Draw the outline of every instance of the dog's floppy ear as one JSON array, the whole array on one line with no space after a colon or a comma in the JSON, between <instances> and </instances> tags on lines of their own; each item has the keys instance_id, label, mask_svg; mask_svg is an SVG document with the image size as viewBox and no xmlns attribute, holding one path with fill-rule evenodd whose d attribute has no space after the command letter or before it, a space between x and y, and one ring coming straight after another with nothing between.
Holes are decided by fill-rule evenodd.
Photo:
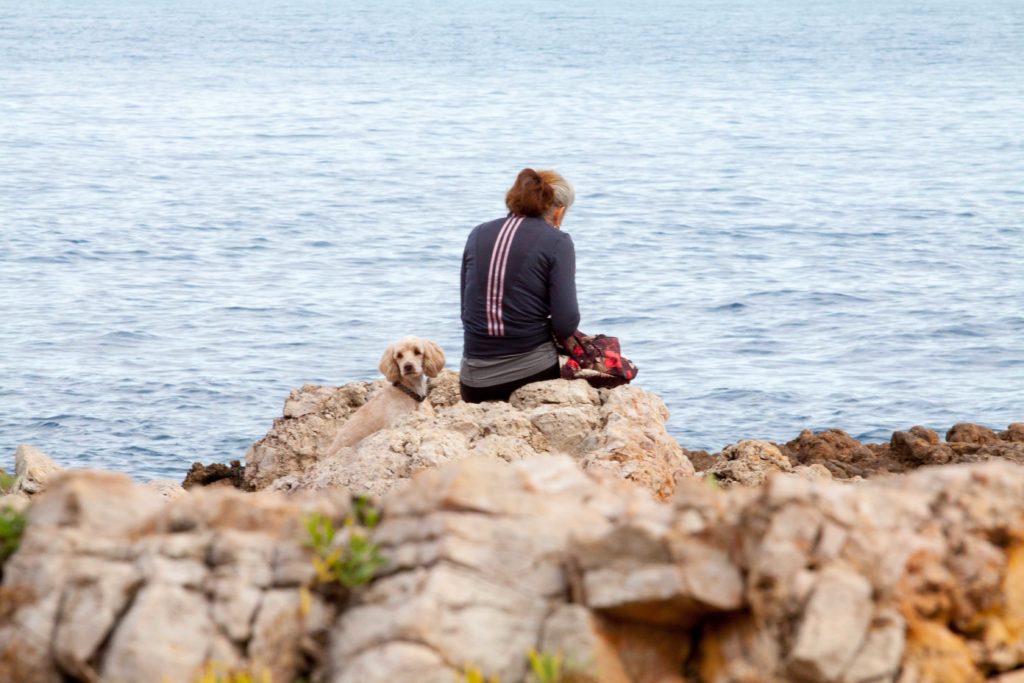
<instances>
[{"instance_id":1,"label":"dog's floppy ear","mask_svg":"<svg viewBox=\"0 0 1024 683\"><path fill-rule=\"evenodd\" d=\"M386 348L381 358L379 368L380 372L384 375L389 382L394 383L400 381L401 377L400 369L395 359L395 348L393 343Z\"/></svg>"},{"instance_id":2,"label":"dog's floppy ear","mask_svg":"<svg viewBox=\"0 0 1024 683\"><path fill-rule=\"evenodd\" d=\"M443 370L446 360L444 352L439 345L432 341L423 339L424 355L424 361L423 359L424 373L429 377L434 378Z\"/></svg>"}]
</instances>

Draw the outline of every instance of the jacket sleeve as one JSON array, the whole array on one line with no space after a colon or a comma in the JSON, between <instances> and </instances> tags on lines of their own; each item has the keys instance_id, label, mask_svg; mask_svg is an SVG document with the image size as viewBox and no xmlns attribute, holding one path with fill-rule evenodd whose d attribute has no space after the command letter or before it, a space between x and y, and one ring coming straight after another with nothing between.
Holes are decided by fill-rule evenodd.
<instances>
[{"instance_id":1,"label":"jacket sleeve","mask_svg":"<svg viewBox=\"0 0 1024 683\"><path fill-rule=\"evenodd\" d=\"M580 320L575 281L575 254L573 241L566 232L563 237L557 241L551 266L548 292L552 326L555 337L561 342L575 332Z\"/></svg>"}]
</instances>

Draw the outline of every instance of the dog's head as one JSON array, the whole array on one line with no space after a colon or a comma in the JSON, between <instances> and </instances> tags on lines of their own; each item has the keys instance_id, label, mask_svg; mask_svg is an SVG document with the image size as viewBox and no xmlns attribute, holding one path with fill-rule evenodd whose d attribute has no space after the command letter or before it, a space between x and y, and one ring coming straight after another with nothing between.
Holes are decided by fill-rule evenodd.
<instances>
[{"instance_id":1,"label":"dog's head","mask_svg":"<svg viewBox=\"0 0 1024 683\"><path fill-rule=\"evenodd\" d=\"M445 356L441 348L435 343L429 340L415 337L407 337L392 344L385 350L380 363L380 370L391 384L400 381L403 376L416 376L425 375L429 377L436 377L444 367L445 361Z\"/></svg>"}]
</instances>

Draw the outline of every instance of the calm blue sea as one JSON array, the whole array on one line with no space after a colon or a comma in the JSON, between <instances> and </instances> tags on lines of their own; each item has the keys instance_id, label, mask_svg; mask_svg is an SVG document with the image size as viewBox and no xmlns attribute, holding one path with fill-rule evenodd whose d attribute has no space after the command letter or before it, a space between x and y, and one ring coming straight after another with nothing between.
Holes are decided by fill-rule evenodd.
<instances>
[{"instance_id":1,"label":"calm blue sea","mask_svg":"<svg viewBox=\"0 0 1024 683\"><path fill-rule=\"evenodd\" d=\"M269 428L293 386L374 378L380 352L393 338L412 333L439 340L456 368L462 351L457 286L462 243L472 226L504 214L503 193L522 166L555 167L576 185L579 198L564 223L577 245L583 330L617 335L640 368L639 384L662 395L672 412L671 431L686 447L714 449L744 437L790 439L803 428L841 427L859 438L879 440L916 423L943 429L962 419L999 427L1024 418L1024 1L761 0L580 2L160 0L0 0L0 466L10 466L15 444L29 441L66 465L116 469L141 478L180 477L190 461L236 459Z\"/></svg>"}]
</instances>

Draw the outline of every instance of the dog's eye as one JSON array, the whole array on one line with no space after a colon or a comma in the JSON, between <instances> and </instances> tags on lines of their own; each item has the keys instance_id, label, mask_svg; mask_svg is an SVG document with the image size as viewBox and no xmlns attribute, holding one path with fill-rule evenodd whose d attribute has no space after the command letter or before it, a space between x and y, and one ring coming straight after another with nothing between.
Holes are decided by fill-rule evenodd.
<instances>
[{"instance_id":1,"label":"dog's eye","mask_svg":"<svg viewBox=\"0 0 1024 683\"><path fill-rule=\"evenodd\" d=\"M416 356L420 356L422 355L422 351L419 349L415 349L414 353L415 353Z\"/></svg>"}]
</instances>

